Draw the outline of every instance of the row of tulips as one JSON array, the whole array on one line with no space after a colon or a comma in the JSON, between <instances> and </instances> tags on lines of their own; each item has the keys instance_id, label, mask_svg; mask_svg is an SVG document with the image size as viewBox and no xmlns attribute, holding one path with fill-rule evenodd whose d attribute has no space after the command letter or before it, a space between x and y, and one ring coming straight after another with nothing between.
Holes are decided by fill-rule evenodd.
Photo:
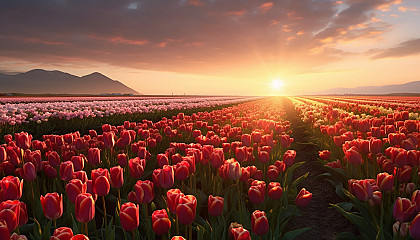
<instances>
[{"instance_id":1,"label":"row of tulips","mask_svg":"<svg viewBox=\"0 0 420 240\"><path fill-rule=\"evenodd\" d=\"M349 201L332 205L358 227L362 238L367 239L420 239L420 217L418 181L420 160L419 143L419 120L409 120L410 113L406 111L385 114L376 111L371 115L366 114L360 115L347 111L349 106L345 100L335 108L329 103L330 99L323 101L318 101L311 98L296 98L292 100L301 114L302 119L310 125L320 141L319 148L326 149L319 152L320 162L325 165L329 173L324 174L336 187L336 191L344 199ZM342 233L339 237L353 239L358 237L348 233Z\"/></svg>"},{"instance_id":2,"label":"row of tulips","mask_svg":"<svg viewBox=\"0 0 420 240\"><path fill-rule=\"evenodd\" d=\"M188 115L180 113L170 118L163 118L159 121L124 122L122 126L102 125L102 135L91 129L88 135L82 135L78 132L61 135L44 135L42 140L34 140L30 134L24 132L4 136L5 144L0 145L0 174L4 176L0 183L0 219L7 228L3 239L13 238L15 232L22 240L26 236L32 239L168 239L173 238L200 239L219 238L248 239L258 236L265 239L292 239L307 230L307 228L285 232L289 220L299 212L298 207L306 207L313 195L304 189L297 191L297 186L308 174L293 180L293 171L303 163L295 162L297 153L289 148L293 141L289 134L290 123L281 119L285 113L278 98L270 98L253 101L210 112L199 112Z\"/></svg>"}]
</instances>

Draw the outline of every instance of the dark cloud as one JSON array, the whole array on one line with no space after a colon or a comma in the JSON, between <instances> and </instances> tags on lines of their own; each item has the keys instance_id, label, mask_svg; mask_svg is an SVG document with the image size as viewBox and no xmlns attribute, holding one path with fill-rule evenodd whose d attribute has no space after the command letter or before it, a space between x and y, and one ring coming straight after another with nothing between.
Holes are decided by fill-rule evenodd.
<instances>
[{"instance_id":1,"label":"dark cloud","mask_svg":"<svg viewBox=\"0 0 420 240\"><path fill-rule=\"evenodd\" d=\"M373 0L365 1L347 0L341 5L329 0L285 0L277 1L229 0L96 0L73 1L59 0L0 0L0 56L41 63L85 61L94 61L119 66L141 68L140 69L212 74L222 74L240 72L244 67L266 65L275 70L282 66L298 65L302 69L319 65L342 57L346 54L329 46L323 40L330 38L334 41L339 38L349 40L366 36L370 32L383 31L386 26L369 22L374 10L381 6L393 2L388 0ZM350 28L364 23L364 28Z\"/></svg>"},{"instance_id":2,"label":"dark cloud","mask_svg":"<svg viewBox=\"0 0 420 240\"><path fill-rule=\"evenodd\" d=\"M372 50L368 53L373 54L372 59L378 59L396 57L403 57L411 55L415 55L420 54L420 38L416 38L416 39L409 40L401 43L397 46L392 48L379 50Z\"/></svg>"}]
</instances>

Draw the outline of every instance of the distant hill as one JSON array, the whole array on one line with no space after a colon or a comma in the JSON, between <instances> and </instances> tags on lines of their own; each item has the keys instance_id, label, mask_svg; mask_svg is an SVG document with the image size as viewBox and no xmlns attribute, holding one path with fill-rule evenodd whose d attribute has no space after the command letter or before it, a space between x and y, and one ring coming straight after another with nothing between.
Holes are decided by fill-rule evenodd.
<instances>
[{"instance_id":1,"label":"distant hill","mask_svg":"<svg viewBox=\"0 0 420 240\"><path fill-rule=\"evenodd\" d=\"M377 95L390 94L402 95L420 93L420 81L407 82L409 83L391 85L373 86L360 86L353 88L334 88L315 93L315 94L319 94L323 95L328 94L373 94Z\"/></svg>"},{"instance_id":2,"label":"distant hill","mask_svg":"<svg viewBox=\"0 0 420 240\"><path fill-rule=\"evenodd\" d=\"M80 77L67 73L55 70L56 71L49 71L41 69L36 69L26 72L12 75L0 73L0 93L13 93L36 94L110 94L114 93L127 94L139 94L138 92L126 86L119 81L113 80L100 73L96 72Z\"/></svg>"}]
</instances>

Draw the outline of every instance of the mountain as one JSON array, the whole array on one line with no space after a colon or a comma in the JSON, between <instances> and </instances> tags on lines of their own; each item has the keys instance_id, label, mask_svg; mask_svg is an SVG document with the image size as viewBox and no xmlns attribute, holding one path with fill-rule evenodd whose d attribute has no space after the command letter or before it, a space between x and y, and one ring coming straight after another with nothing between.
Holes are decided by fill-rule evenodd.
<instances>
[{"instance_id":1,"label":"mountain","mask_svg":"<svg viewBox=\"0 0 420 240\"><path fill-rule=\"evenodd\" d=\"M120 82L109 78L101 73L95 72L81 77L55 70L53 71L49 71L41 69L34 69L27 72L12 75L0 73L0 93L13 93L36 94L110 94L114 93L125 94L139 94L138 92L126 86Z\"/></svg>"},{"instance_id":2,"label":"mountain","mask_svg":"<svg viewBox=\"0 0 420 240\"><path fill-rule=\"evenodd\" d=\"M403 94L416 93L420 93L420 81L415 81L402 84L387 85L377 86L360 86L353 88L334 88L315 93L316 94L324 95L331 94L373 94L377 95L390 94Z\"/></svg>"}]
</instances>

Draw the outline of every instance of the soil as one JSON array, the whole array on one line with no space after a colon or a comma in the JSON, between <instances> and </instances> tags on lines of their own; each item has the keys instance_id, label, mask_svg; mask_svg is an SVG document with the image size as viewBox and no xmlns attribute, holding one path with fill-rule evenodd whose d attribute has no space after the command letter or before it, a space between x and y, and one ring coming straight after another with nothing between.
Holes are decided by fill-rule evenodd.
<instances>
[{"instance_id":1,"label":"soil","mask_svg":"<svg viewBox=\"0 0 420 240\"><path fill-rule=\"evenodd\" d=\"M357 229L344 217L338 212L330 207L329 203L336 203L344 201L335 193L335 188L323 178L317 177L319 175L325 173L323 167L317 160L319 149L311 138L311 134L307 130L307 125L303 123L290 100L284 99L283 103L287 114L286 119L291 122L291 129L293 132L290 136L294 138L294 142L290 148L297 151L296 162L304 161L305 163L299 168L295 170L294 175L295 178L309 172L309 176L301 183L298 189L303 187L313 194L312 200L308 206L300 209L301 216L297 216L291 219L289 223L289 230L307 227L312 228L295 239L327 240L334 239L336 234L342 232L351 232L357 234Z\"/></svg>"}]
</instances>

